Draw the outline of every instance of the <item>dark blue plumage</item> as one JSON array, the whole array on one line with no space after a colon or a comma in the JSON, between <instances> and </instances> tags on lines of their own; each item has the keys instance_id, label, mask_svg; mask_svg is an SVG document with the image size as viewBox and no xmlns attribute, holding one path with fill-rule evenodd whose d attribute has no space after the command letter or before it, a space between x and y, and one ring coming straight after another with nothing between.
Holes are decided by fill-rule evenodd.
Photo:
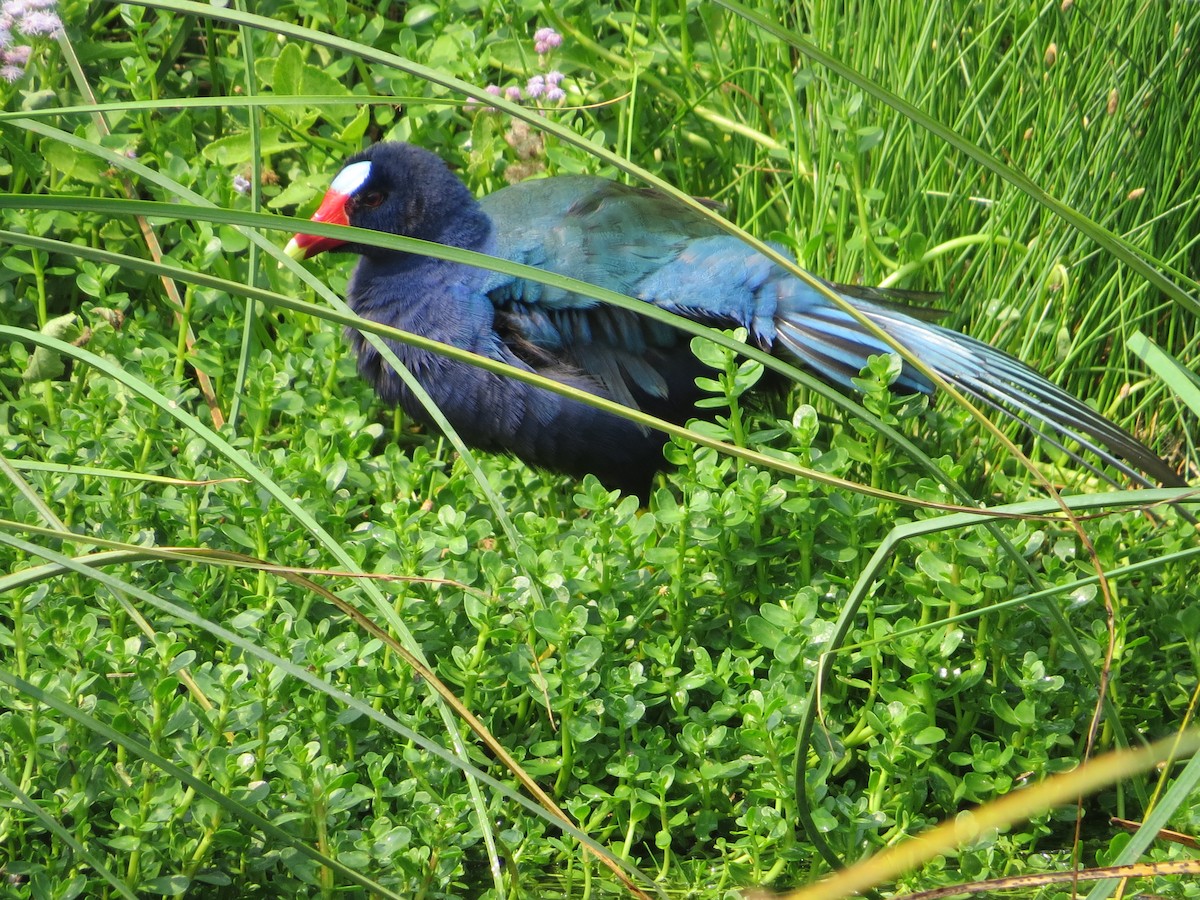
<instances>
[{"instance_id":1,"label":"dark blue plumage","mask_svg":"<svg viewBox=\"0 0 1200 900\"><path fill-rule=\"evenodd\" d=\"M658 193L588 176L566 176L526 182L476 200L437 156L410 145L384 143L349 159L313 220L346 223L487 253L610 288L687 317L722 327L743 326L756 346L794 358L827 382L847 392L869 356L891 350L815 290L705 219ZM362 316L487 356L680 423L695 414L695 378L705 371L689 350L689 336L644 317L542 284L441 260L298 234L288 251L302 257L339 247L362 255L348 290L350 306ZM467 443L484 450L509 452L532 464L578 476L591 471L607 484L645 496L654 472L663 467L662 436L585 404L409 346L392 344ZM1143 484L1139 469L1166 484L1182 483L1174 471L1138 441L1018 361L980 342L906 315L849 287L843 292L858 309L948 381L998 410L1043 422ZM353 335L360 371L384 399L425 420L423 409L359 334ZM925 377L905 364L894 387L908 392L933 390Z\"/></svg>"}]
</instances>

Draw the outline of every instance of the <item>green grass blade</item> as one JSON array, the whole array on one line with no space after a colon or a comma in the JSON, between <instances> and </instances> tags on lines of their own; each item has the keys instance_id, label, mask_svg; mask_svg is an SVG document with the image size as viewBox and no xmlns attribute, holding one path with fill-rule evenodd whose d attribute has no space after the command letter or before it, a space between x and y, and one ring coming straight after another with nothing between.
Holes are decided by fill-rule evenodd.
<instances>
[{"instance_id":1,"label":"green grass blade","mask_svg":"<svg viewBox=\"0 0 1200 900\"><path fill-rule=\"evenodd\" d=\"M1200 416L1200 386L1195 375L1191 373L1176 359L1166 352L1139 330L1133 334L1128 342L1129 349L1146 364L1196 416Z\"/></svg>"},{"instance_id":2,"label":"green grass blade","mask_svg":"<svg viewBox=\"0 0 1200 900\"><path fill-rule=\"evenodd\" d=\"M242 399L249 374L251 359L256 349L257 309L253 300L247 299L244 307L242 336L229 416L231 428L235 429L239 418ZM248 122L251 151L250 195L251 209L256 212L260 211L262 202L262 157L260 118L258 107L248 107ZM247 94L252 97L259 95L255 66L257 58L253 44L254 31L242 25L239 29L243 53L245 78ZM249 286L256 287L260 281L259 260L260 246L253 242L250 247L247 273ZM245 3L238 2L237 6L241 10Z\"/></svg>"}]
</instances>

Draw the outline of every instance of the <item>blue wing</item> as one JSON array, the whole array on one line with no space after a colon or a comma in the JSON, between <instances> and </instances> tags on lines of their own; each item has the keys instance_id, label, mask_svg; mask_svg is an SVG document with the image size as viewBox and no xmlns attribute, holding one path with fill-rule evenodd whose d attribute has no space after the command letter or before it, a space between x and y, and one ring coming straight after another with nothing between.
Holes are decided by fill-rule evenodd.
<instances>
[{"instance_id":1,"label":"blue wing","mask_svg":"<svg viewBox=\"0 0 1200 900\"><path fill-rule=\"evenodd\" d=\"M586 176L562 176L523 183L484 197L481 204L494 223L496 255L611 289L692 319L722 327L745 327L752 342L766 350L787 352L822 379L848 392L870 356L892 350L819 292L707 220L657 192ZM662 324L574 293L496 274L486 288L497 311L497 329L518 355L542 353L569 364L600 384L614 399L678 419L685 416L696 393L691 382L700 371L688 348L688 336ZM847 289L842 296L941 376L966 393L1031 427L1029 419L1051 426L1061 437L1060 448L1075 442L1141 483L1147 481L1122 459L1166 484L1182 484L1178 475L1140 442L1017 360L981 342L898 311L884 301L888 294ZM895 387L907 391L932 392L931 382L910 366L904 365Z\"/></svg>"}]
</instances>

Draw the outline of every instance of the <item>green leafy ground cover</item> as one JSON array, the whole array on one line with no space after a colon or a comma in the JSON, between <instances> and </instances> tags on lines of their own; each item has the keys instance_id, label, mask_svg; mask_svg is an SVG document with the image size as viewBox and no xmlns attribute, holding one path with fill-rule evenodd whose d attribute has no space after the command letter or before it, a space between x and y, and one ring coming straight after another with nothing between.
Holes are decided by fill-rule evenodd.
<instances>
[{"instance_id":1,"label":"green leafy ground cover","mask_svg":"<svg viewBox=\"0 0 1200 900\"><path fill-rule=\"evenodd\" d=\"M629 893L549 815L517 802L522 789L396 649L345 605L417 654L596 845L671 896L719 897L750 884L795 886L1083 759L1104 668L1110 702L1095 746L1130 746L1183 728L1196 697L1200 626L1195 529L1171 508L1139 513L1140 497L1116 492L1079 524L1030 518L965 524L940 512L745 462L681 439L650 505L483 456L481 483L447 441L380 407L360 381L319 282L341 295L351 261L321 258L311 283L269 254L290 232L241 229L206 209L309 215L342 158L370 139L407 139L439 151L481 193L538 172L619 172L570 138L577 134L690 194L719 200L730 219L793 250L802 265L830 279L940 291L951 324L1019 355L1181 464L1197 460L1187 375L1152 373L1134 350L1151 340L1186 371L1197 366L1199 6L1195 4L759 3L754 10L962 135L970 156L777 35L717 4L454 3L370 6L308 0L254 5L263 22L217 7L62 4L63 38L34 37L28 71L0 89L3 196L0 293L0 871L11 896L354 896L375 888L400 896L586 897ZM892 400L886 359L864 375L862 407L913 443L905 446L806 387L765 403L748 399L762 366L702 343L722 418L703 433L912 501L995 505L1040 497L1042 514L1058 509L1018 460L962 408ZM892 890L1047 870L1115 861L1128 840L1106 817L1142 818L1166 769L1087 799L1077 846L1074 809L1057 809L914 872ZM179 294L146 267L85 252L153 256L123 197L160 201L148 218ZM982 156L1014 166L1083 218L1082 231L985 165ZM1069 496L1105 491L1051 451L1021 444ZM487 84L521 88L528 122L485 109ZM529 78L560 71L564 99L528 98ZM273 570L161 548L208 548L307 573ZM1170 827L1195 834L1200 814L1195 794L1177 806ZM1198 895L1196 880L1159 878L1147 889L1172 898ZM532 38L544 26L562 33L562 44L539 55ZM1161 844L1151 858L1182 858L1193 851ZM314 301L310 314L282 307L280 297ZM1108 575L1111 629L1096 568ZM449 80L475 86L473 104ZM817 662L831 665L818 694Z\"/></svg>"}]
</instances>

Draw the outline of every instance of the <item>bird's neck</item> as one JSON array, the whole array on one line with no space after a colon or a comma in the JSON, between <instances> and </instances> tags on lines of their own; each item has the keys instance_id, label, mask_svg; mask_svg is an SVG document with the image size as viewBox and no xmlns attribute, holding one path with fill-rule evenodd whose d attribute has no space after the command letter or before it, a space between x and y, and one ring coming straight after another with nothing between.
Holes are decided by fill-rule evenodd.
<instances>
[{"instance_id":1,"label":"bird's neck","mask_svg":"<svg viewBox=\"0 0 1200 900\"><path fill-rule=\"evenodd\" d=\"M492 243L492 222L473 196L459 183L462 197L454 197L453 212L444 216L430 219L419 232L412 233L413 237L447 246L487 253ZM377 276L398 275L402 273L409 277L429 266L446 267L454 264L436 258L363 245L358 248L362 258L360 269L365 269Z\"/></svg>"},{"instance_id":2,"label":"bird's neck","mask_svg":"<svg viewBox=\"0 0 1200 900\"><path fill-rule=\"evenodd\" d=\"M492 233L492 222L472 194L460 183L455 180L456 193L453 213L433 223L428 239L448 246L471 250L481 251L490 240Z\"/></svg>"},{"instance_id":3,"label":"bird's neck","mask_svg":"<svg viewBox=\"0 0 1200 900\"><path fill-rule=\"evenodd\" d=\"M461 344L462 332L490 328L491 306L484 296L484 285L493 274L487 270L419 254L389 251L380 253L363 252L349 285L348 298L353 309L363 316L450 343ZM468 193L461 213L421 238L448 246L485 253L496 252L491 220ZM447 315L447 303L455 305L455 314ZM463 303L473 308L470 315ZM476 315L482 317L479 322L473 321Z\"/></svg>"},{"instance_id":4,"label":"bird's neck","mask_svg":"<svg viewBox=\"0 0 1200 900\"><path fill-rule=\"evenodd\" d=\"M469 273L479 271L472 267L426 255L394 251L372 253L363 252L355 274L359 282L396 279L412 285L421 284L434 285L471 280ZM480 211L480 217L467 228L464 223L458 223L434 237L422 238L442 245L484 253L493 253L495 245L490 219Z\"/></svg>"}]
</instances>

